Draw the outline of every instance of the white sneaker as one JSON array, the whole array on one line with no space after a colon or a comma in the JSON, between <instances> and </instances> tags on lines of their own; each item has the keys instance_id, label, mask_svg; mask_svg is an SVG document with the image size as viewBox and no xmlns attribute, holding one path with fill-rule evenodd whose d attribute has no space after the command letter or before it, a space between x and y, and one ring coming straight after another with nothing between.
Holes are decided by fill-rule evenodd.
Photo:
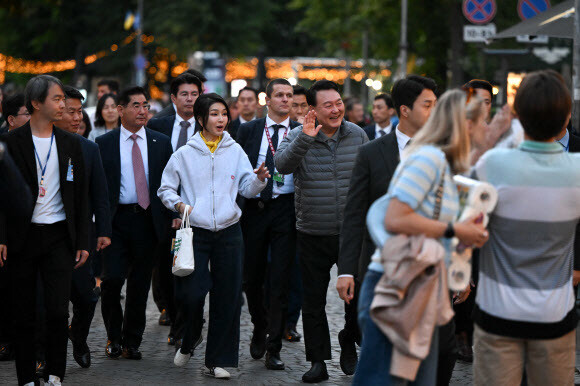
<instances>
[{"instance_id":1,"label":"white sneaker","mask_svg":"<svg viewBox=\"0 0 580 386\"><path fill-rule=\"evenodd\" d=\"M174 364L179 367L185 366L191 358L192 354L185 354L181 353L181 349L178 349L174 358Z\"/></svg>"},{"instance_id":2,"label":"white sneaker","mask_svg":"<svg viewBox=\"0 0 580 386\"><path fill-rule=\"evenodd\" d=\"M61 381L62 380L58 377L53 375L49 375L48 386L62 386Z\"/></svg>"},{"instance_id":3,"label":"white sneaker","mask_svg":"<svg viewBox=\"0 0 580 386\"><path fill-rule=\"evenodd\" d=\"M213 377L217 379L229 379L230 377L230 373L224 369L220 367L214 367L206 369L205 374L209 376Z\"/></svg>"}]
</instances>

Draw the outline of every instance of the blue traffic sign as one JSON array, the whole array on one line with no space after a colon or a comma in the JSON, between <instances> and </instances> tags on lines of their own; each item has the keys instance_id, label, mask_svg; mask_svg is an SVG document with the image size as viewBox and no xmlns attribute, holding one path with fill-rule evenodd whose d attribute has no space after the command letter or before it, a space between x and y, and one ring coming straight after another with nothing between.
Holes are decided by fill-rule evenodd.
<instances>
[{"instance_id":1,"label":"blue traffic sign","mask_svg":"<svg viewBox=\"0 0 580 386\"><path fill-rule=\"evenodd\" d=\"M497 9L496 5L495 0L463 0L463 13L466 18L472 23L477 24L486 24L490 22L494 17Z\"/></svg>"},{"instance_id":2,"label":"blue traffic sign","mask_svg":"<svg viewBox=\"0 0 580 386\"><path fill-rule=\"evenodd\" d=\"M550 8L550 4L549 0L519 0L518 3L517 9L519 17L523 20L529 19L545 11Z\"/></svg>"}]
</instances>

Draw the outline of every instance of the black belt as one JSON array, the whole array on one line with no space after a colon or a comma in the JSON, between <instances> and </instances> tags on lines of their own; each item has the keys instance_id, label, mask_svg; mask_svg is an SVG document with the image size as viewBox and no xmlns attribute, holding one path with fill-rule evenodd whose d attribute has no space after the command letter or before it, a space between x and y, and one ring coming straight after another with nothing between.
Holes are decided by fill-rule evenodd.
<instances>
[{"instance_id":1,"label":"black belt","mask_svg":"<svg viewBox=\"0 0 580 386\"><path fill-rule=\"evenodd\" d=\"M143 209L139 204L119 204L118 206L118 210L122 210L127 211L134 213L139 213L146 212L150 210L150 205L147 209Z\"/></svg>"}]
</instances>

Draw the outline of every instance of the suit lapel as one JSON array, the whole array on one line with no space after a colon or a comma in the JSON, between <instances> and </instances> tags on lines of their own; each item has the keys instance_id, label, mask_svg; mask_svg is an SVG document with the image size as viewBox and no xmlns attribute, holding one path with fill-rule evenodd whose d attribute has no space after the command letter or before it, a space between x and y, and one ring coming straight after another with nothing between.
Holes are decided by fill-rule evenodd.
<instances>
[{"instance_id":1,"label":"suit lapel","mask_svg":"<svg viewBox=\"0 0 580 386\"><path fill-rule=\"evenodd\" d=\"M147 150L148 163L149 185L151 185L151 183L154 179L153 174L157 169L154 162L158 159L154 157L157 150L157 140L153 138L150 130L146 128ZM151 189L149 189L150 193L151 195Z\"/></svg>"},{"instance_id":2,"label":"suit lapel","mask_svg":"<svg viewBox=\"0 0 580 386\"><path fill-rule=\"evenodd\" d=\"M386 165L394 172L400 160L397 138L394 130L385 137L384 146L380 146L380 151L382 155Z\"/></svg>"},{"instance_id":3,"label":"suit lapel","mask_svg":"<svg viewBox=\"0 0 580 386\"><path fill-rule=\"evenodd\" d=\"M252 147L250 154L252 155L251 162L253 167L255 167L259 157L259 153L261 146L262 141L263 133L265 126L266 118L256 119L252 133L251 145Z\"/></svg>"},{"instance_id":4,"label":"suit lapel","mask_svg":"<svg viewBox=\"0 0 580 386\"><path fill-rule=\"evenodd\" d=\"M113 153L112 153L114 165L115 166L113 171L115 174L116 191L114 192L117 199L120 195L121 173L121 161L120 148L121 128L113 131L114 135L113 135L111 140L113 141L112 147Z\"/></svg>"},{"instance_id":5,"label":"suit lapel","mask_svg":"<svg viewBox=\"0 0 580 386\"><path fill-rule=\"evenodd\" d=\"M26 172L29 185L32 189L33 194L38 194L38 181L36 163L36 159L32 137L31 129L29 123L27 123L24 129L19 133L21 137L18 143L22 157L26 166Z\"/></svg>"}]
</instances>

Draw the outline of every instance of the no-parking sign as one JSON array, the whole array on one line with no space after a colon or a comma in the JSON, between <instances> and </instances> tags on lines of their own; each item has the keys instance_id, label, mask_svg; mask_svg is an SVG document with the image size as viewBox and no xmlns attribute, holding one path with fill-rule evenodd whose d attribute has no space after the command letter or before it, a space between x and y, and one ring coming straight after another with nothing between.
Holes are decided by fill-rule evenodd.
<instances>
[{"instance_id":1,"label":"no-parking sign","mask_svg":"<svg viewBox=\"0 0 580 386\"><path fill-rule=\"evenodd\" d=\"M517 9L519 17L523 20L529 19L550 8L550 4L549 0L519 0L518 3Z\"/></svg>"},{"instance_id":2,"label":"no-parking sign","mask_svg":"<svg viewBox=\"0 0 580 386\"><path fill-rule=\"evenodd\" d=\"M494 17L496 13L497 8L495 0L463 0L463 14L471 23L476 24L486 24L490 22Z\"/></svg>"}]
</instances>

